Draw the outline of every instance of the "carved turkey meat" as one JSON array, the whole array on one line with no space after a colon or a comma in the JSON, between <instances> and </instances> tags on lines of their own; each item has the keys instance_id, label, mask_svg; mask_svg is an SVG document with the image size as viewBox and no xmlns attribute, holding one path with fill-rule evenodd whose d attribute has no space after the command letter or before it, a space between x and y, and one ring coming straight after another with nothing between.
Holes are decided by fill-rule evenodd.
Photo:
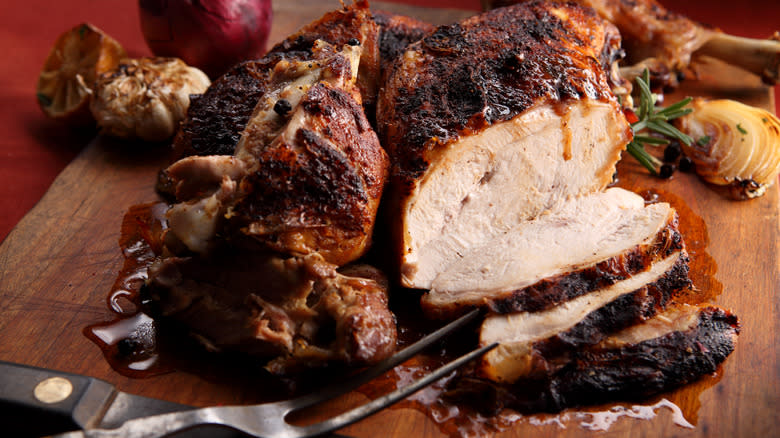
<instances>
[{"instance_id":1,"label":"carved turkey meat","mask_svg":"<svg viewBox=\"0 0 780 438\"><path fill-rule=\"evenodd\" d=\"M617 30L588 9L537 2L518 7L495 10L452 25L443 26L410 47L394 64L379 100L378 121L383 143L393 158L393 196L398 215L395 232L399 242L402 285L425 290L435 286L439 275L482 245L509 232L514 227L566 202L570 198L600 191L610 183L622 150L631 137L631 130L611 90L605 72L620 49Z\"/></svg>"},{"instance_id":2,"label":"carved turkey meat","mask_svg":"<svg viewBox=\"0 0 780 438\"><path fill-rule=\"evenodd\" d=\"M735 348L740 327L737 317L728 311L717 307L702 305L697 306L679 305L662 312L642 324L630 327L608 336L595 345L572 352L549 377L542 379L520 379L512 384L497 384L493 381L466 374L454 384L449 396L464 400L480 400L479 410L496 413L507 407L523 412L555 412L571 407L623 400L641 399L694 381L704 375L713 373Z\"/></svg>"},{"instance_id":3,"label":"carved turkey meat","mask_svg":"<svg viewBox=\"0 0 780 438\"><path fill-rule=\"evenodd\" d=\"M561 377L578 355L623 330L644 325L654 317L663 318L668 305L692 286L688 276L688 257L673 208L667 203L648 204L638 195L619 188L606 189L631 132L611 89L610 76L620 51L620 38L615 27L590 9L572 3L533 1L494 10L455 24L439 27L400 55L390 70L378 106L379 131L393 161L391 197L401 284L407 287L426 290L420 304L428 317L449 318L477 306L489 312L480 329L480 345L497 344L463 380L480 383L483 396L492 392L516 401L523 385L541 386L576 377ZM672 386L682 382L664 377L663 385ZM689 378L710 369L691 369ZM722 340L733 344L733 332Z\"/></svg>"}]
</instances>

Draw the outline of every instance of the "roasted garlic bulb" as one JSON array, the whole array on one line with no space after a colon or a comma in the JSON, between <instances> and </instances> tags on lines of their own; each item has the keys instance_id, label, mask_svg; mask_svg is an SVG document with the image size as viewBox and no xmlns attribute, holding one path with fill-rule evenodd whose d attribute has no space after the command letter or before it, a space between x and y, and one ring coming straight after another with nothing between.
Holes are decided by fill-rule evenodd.
<instances>
[{"instance_id":1,"label":"roasted garlic bulb","mask_svg":"<svg viewBox=\"0 0 780 438\"><path fill-rule=\"evenodd\" d=\"M186 116L191 94L202 94L210 86L210 80L203 72L196 68L188 66L178 58L158 58L126 59L116 68L99 76L95 83L94 92L90 108L93 115L104 133L123 138L139 138L149 141L161 141L169 138L174 134L182 119Z\"/></svg>"},{"instance_id":2,"label":"roasted garlic bulb","mask_svg":"<svg viewBox=\"0 0 780 438\"><path fill-rule=\"evenodd\" d=\"M738 199L747 199L761 196L777 179L780 172L780 120L770 112L735 101L726 99L712 100L697 98L690 104L694 111L688 115L678 119L678 127L693 138L693 143L689 146L683 146L683 151L695 164L698 175L709 183L727 187L729 194Z\"/></svg>"}]
</instances>

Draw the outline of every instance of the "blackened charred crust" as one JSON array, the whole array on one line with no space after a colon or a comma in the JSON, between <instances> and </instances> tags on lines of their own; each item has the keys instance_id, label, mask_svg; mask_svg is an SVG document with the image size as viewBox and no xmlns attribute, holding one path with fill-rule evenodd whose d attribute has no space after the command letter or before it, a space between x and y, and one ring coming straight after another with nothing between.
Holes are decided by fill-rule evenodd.
<instances>
[{"instance_id":1,"label":"blackened charred crust","mask_svg":"<svg viewBox=\"0 0 780 438\"><path fill-rule=\"evenodd\" d=\"M524 379L511 385L498 385L487 380L471 377L464 377L455 382L448 396L461 401L480 400L481 404L473 406L484 411L497 412L504 408L511 408L521 412L556 412L567 408L623 400L639 400L687 384L715 371L734 349L740 328L737 317L729 312L714 306L700 309L696 326L684 331L676 331L657 338L614 349L584 349L575 353L570 363L556 372L552 377L541 379Z\"/></svg>"},{"instance_id":2,"label":"blackened charred crust","mask_svg":"<svg viewBox=\"0 0 780 438\"><path fill-rule=\"evenodd\" d=\"M306 26L297 33L275 46L260 60L247 61L235 67L214 82L204 94L192 97L187 116L173 142L175 159L193 155L232 155L243 131L256 105L267 89L268 79L275 64L283 59L296 60L311 59L315 42L319 39L339 48L348 43L352 37L361 40L362 51L358 81L364 101L373 101L379 69L378 27L371 19L366 1L359 1L347 8L328 13L319 20Z\"/></svg>"},{"instance_id":3,"label":"blackened charred crust","mask_svg":"<svg viewBox=\"0 0 780 438\"><path fill-rule=\"evenodd\" d=\"M257 158L261 170L246 177L242 182L241 191L250 194L234 207L236 212L246 217L248 222L263 221L270 217L301 217L299 226L332 225L339 223L350 231L362 230L366 221L356 222L353 218L363 216L361 212L368 200L359 177L344 155L335 149L332 143L324 141L311 131L301 128L297 133L296 143L306 147L304 151L295 151L290 148L278 148ZM272 221L281 225L284 221Z\"/></svg>"},{"instance_id":4,"label":"blackened charred crust","mask_svg":"<svg viewBox=\"0 0 780 438\"><path fill-rule=\"evenodd\" d=\"M688 267L685 260L680 259L664 276L630 293L624 295L588 314L586 318L571 329L539 342L534 345L536 364L532 367L540 374L551 373L562 365L568 363L577 350L597 344L610 335L628 327L644 322L664 310L674 297L681 291L690 287L691 283L688 277Z\"/></svg>"},{"instance_id":5,"label":"blackened charred crust","mask_svg":"<svg viewBox=\"0 0 780 438\"><path fill-rule=\"evenodd\" d=\"M522 5L491 11L456 24L442 26L410 47L404 56L397 59L390 72L385 87L389 91L379 98L380 128L383 142L400 165L395 171L402 184L411 184L424 173L437 150L460 136L479 131L494 123L511 119L537 103L564 103L568 100L586 98L605 100L614 100L601 64L604 53L619 50L619 35L614 27L597 17L592 10L569 4L554 4L533 0ZM561 8L568 17L564 22L556 13L555 8ZM606 44L618 45L607 49Z\"/></svg>"},{"instance_id":6,"label":"blackened charred crust","mask_svg":"<svg viewBox=\"0 0 780 438\"><path fill-rule=\"evenodd\" d=\"M366 17L373 25L368 8L368 1L358 1L347 7L329 12L316 21L306 25L298 31L273 47L269 52L289 53L302 52L311 54L311 50L316 40L323 40L339 48L344 45L349 44L351 39L356 38L362 44L366 44L355 31L366 25Z\"/></svg>"},{"instance_id":7,"label":"blackened charred crust","mask_svg":"<svg viewBox=\"0 0 780 438\"><path fill-rule=\"evenodd\" d=\"M177 159L193 155L232 155L239 140L241 133L248 121L256 104L265 92L270 70L282 57L277 55L269 55L261 61L248 61L238 65L216 80L212 84L203 95L192 96L186 119L181 126L173 142L174 154Z\"/></svg>"},{"instance_id":8,"label":"blackened charred crust","mask_svg":"<svg viewBox=\"0 0 780 438\"><path fill-rule=\"evenodd\" d=\"M397 57L406 50L409 45L419 40L436 28L432 24L410 17L383 11L375 11L373 14L373 20L379 25L380 31L380 36L379 45L382 75L383 78L386 71Z\"/></svg>"},{"instance_id":9,"label":"blackened charred crust","mask_svg":"<svg viewBox=\"0 0 780 438\"><path fill-rule=\"evenodd\" d=\"M345 45L352 45L350 40L357 39L362 49L358 77L358 85L365 105L371 106L375 103L377 88L377 81L380 73L379 28L372 18L367 1L359 0L341 9L329 12L318 20L305 26L300 30L272 48L269 52L274 52L293 54L299 59L305 59L311 57L312 49L316 40L324 40L339 49Z\"/></svg>"},{"instance_id":10,"label":"blackened charred crust","mask_svg":"<svg viewBox=\"0 0 780 438\"><path fill-rule=\"evenodd\" d=\"M578 354L572 365L551 381L543 390L544 410L560 410L568 406L596 403L615 400L645 398L663 391L686 384L716 370L718 365L734 350L736 338L739 330L736 317L721 309L709 308L701 313L699 323L695 328L684 332L674 332L662 337L617 350L585 351Z\"/></svg>"}]
</instances>

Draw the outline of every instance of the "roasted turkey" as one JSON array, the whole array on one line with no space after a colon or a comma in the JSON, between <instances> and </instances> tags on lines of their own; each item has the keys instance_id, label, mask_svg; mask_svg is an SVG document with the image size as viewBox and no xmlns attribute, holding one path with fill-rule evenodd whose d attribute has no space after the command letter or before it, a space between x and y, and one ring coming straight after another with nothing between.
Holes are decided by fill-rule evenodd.
<instances>
[{"instance_id":1,"label":"roasted turkey","mask_svg":"<svg viewBox=\"0 0 780 438\"><path fill-rule=\"evenodd\" d=\"M743 68L761 77L766 84L775 85L780 77L780 33L766 40L757 40L729 35L715 28L695 22L680 14L666 8L656 0L564 0L571 1L593 8L600 16L614 24L620 31L627 56L623 76L632 78L640 75L646 67L650 70L654 84L674 87L678 85L679 76L688 70L694 56L706 55L714 57ZM527 0L483 0L482 5L487 9L520 3Z\"/></svg>"},{"instance_id":2,"label":"roasted turkey","mask_svg":"<svg viewBox=\"0 0 780 438\"><path fill-rule=\"evenodd\" d=\"M612 72L621 52L618 29L591 9L577 4L536 0L487 12L455 24L441 26L407 48L390 66L378 103L377 121L383 145L388 149L392 163L389 198L401 285L424 290L420 304L428 317L449 318L478 306L488 311L480 330L480 345L500 344L459 380L454 392L465 391L472 401L498 396L502 405L525 407L524 386L543 388L559 398L549 403L540 398L534 406L553 410L581 402L587 397L549 386L580 379L588 390L611 394L608 384L587 386L587 366L602 371L595 359L569 375L570 369L583 363L579 355L622 353L602 350L600 345L625 330L637 330L665 317L668 307L683 294L691 293L687 254L674 209L668 203L647 203L638 195L619 188L608 188L621 154L632 134L615 96ZM697 350L682 379L660 361L648 364L659 368L658 383L644 392L623 378L615 395L637 391L645 394L680 384L712 370L710 361L721 363L732 349L736 331L732 323L713 342L727 344L712 355L706 350ZM682 348L699 340L689 327L675 327L654 337L665 341L642 340L624 349L643 348L663 356L665 345L677 343ZM629 373L642 373L641 364L627 363ZM595 384L612 375L596 375ZM481 395L466 389L482 387Z\"/></svg>"},{"instance_id":3,"label":"roasted turkey","mask_svg":"<svg viewBox=\"0 0 780 438\"><path fill-rule=\"evenodd\" d=\"M633 192L609 187L622 152L633 135L615 93L625 87L616 67L623 54L619 29L594 10L577 4L532 0L438 27L407 17L371 12L363 0L330 13L274 47L265 58L236 66L194 102L174 144L181 158L163 171L159 188L173 200L164 237L165 253L152 267L144 290L158 314L188 326L207 347L273 357L267 368L280 374L335 361L353 365L371 364L391 354L396 346L396 324L388 305L388 282L378 270L361 264L375 233L389 234L392 248L378 248L377 254L397 267L397 294L422 289L421 307L428 318L449 319L475 307L487 313L479 329L479 343L500 345L457 379L453 393L493 397L498 404L524 409L557 409L587 401L585 392L594 391L598 400L628 394L648 395L687 382L710 371L732 351L738 330L737 318L720 309L680 306L675 299L694 290L688 275L688 256L675 209L663 202L649 203ZM389 230L374 226L381 198ZM375 104L378 137L369 121Z\"/></svg>"}]
</instances>

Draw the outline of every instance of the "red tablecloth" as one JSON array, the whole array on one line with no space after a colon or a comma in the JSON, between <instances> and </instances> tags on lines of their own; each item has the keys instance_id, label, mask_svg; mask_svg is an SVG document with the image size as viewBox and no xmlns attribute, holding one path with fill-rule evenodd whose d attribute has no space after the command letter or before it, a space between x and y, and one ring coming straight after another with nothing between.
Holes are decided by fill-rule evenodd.
<instances>
[{"instance_id":1,"label":"red tablecloth","mask_svg":"<svg viewBox=\"0 0 780 438\"><path fill-rule=\"evenodd\" d=\"M138 56L149 54L141 35L138 23L137 2L130 0L27 0L6 3L0 16L0 85L0 196L2 213L0 217L0 240L4 238L28 210L40 199L56 176L91 139L93 132L73 132L47 120L40 111L35 100L35 86L40 69L53 42L60 33L80 22L90 22L107 32L123 44L130 54ZM754 37L766 37L780 27L780 3L775 0L744 0L737 2L725 0L695 0L671 2L667 0L667 4L699 21L717 26L730 33ZM419 6L446 7L479 10L479 0L396 0L400 2Z\"/></svg>"}]
</instances>

